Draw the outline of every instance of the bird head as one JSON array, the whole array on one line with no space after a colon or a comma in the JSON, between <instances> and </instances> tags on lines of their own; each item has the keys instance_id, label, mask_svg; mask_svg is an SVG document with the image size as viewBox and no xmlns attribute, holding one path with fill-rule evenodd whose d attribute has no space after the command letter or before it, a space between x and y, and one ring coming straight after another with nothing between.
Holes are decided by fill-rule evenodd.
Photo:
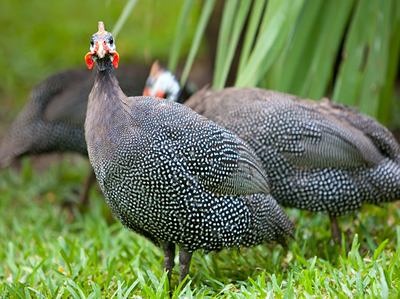
<instances>
[{"instance_id":1,"label":"bird head","mask_svg":"<svg viewBox=\"0 0 400 299\"><path fill-rule=\"evenodd\" d=\"M151 96L155 97L164 98L174 102L178 102L180 91L181 91L179 83L174 75L170 72L163 68L159 65L158 61L153 63L150 74L148 78L143 92L143 96Z\"/></svg>"},{"instance_id":2,"label":"bird head","mask_svg":"<svg viewBox=\"0 0 400 299\"><path fill-rule=\"evenodd\" d=\"M114 39L111 33L107 32L104 27L104 23L100 21L98 24L98 32L92 35L90 43L91 43L90 48L90 52L86 54L85 58L85 62L86 62L89 69L92 69L95 61L105 60L110 59L115 68L117 68L119 60L119 55L116 51L116 47L114 43ZM98 65L98 66L101 71L104 66L105 69L105 64Z\"/></svg>"}]
</instances>

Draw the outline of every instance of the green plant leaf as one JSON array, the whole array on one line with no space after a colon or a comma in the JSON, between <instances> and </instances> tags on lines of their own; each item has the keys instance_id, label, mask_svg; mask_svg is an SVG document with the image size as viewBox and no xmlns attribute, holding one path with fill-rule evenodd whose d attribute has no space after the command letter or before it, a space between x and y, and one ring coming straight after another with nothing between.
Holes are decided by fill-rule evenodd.
<instances>
[{"instance_id":1,"label":"green plant leaf","mask_svg":"<svg viewBox=\"0 0 400 299\"><path fill-rule=\"evenodd\" d=\"M175 31L174 37L170 52L168 64L168 70L174 74L178 63L180 51L186 30L188 21L194 4L194 0L185 0L183 2L179 17Z\"/></svg>"},{"instance_id":2,"label":"green plant leaf","mask_svg":"<svg viewBox=\"0 0 400 299\"><path fill-rule=\"evenodd\" d=\"M199 21L193 40L183 72L180 81L181 87L185 86L186 81L196 55L207 24L211 15L213 8L215 4L215 0L205 0L205 1L200 17Z\"/></svg>"},{"instance_id":3,"label":"green plant leaf","mask_svg":"<svg viewBox=\"0 0 400 299\"><path fill-rule=\"evenodd\" d=\"M129 16L134 8L137 2L137 0L128 0L125 6L116 23L114 27L111 31L114 37L115 38L119 33L126 21Z\"/></svg>"}]
</instances>

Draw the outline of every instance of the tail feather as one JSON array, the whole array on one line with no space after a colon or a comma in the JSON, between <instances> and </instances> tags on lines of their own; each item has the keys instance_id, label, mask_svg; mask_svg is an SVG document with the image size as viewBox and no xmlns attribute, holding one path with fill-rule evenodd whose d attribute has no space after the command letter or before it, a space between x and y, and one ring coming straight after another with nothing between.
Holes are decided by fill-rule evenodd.
<instances>
[{"instance_id":1,"label":"tail feather","mask_svg":"<svg viewBox=\"0 0 400 299\"><path fill-rule=\"evenodd\" d=\"M272 240L277 242L285 247L286 245L287 236L294 238L293 230L294 226L289 218L279 205L277 201L270 195L267 196L270 197L269 209L267 215L267 219L270 224L270 227L274 228L273 232L274 232L273 238Z\"/></svg>"},{"instance_id":2,"label":"tail feather","mask_svg":"<svg viewBox=\"0 0 400 299\"><path fill-rule=\"evenodd\" d=\"M253 227L249 237L249 239L256 237L258 240L256 243L270 242L275 241L284 246L286 246L286 241L288 236L293 238L293 224L274 198L270 195L256 194L248 197L252 212L254 216L253 221Z\"/></svg>"},{"instance_id":3,"label":"tail feather","mask_svg":"<svg viewBox=\"0 0 400 299\"><path fill-rule=\"evenodd\" d=\"M378 205L384 202L391 202L395 201L400 200L400 165L394 161L393 161L386 157L386 161L382 163L376 168L370 170L368 176L369 174L370 179L368 180L372 191L370 192L371 196L364 202Z\"/></svg>"}]
</instances>

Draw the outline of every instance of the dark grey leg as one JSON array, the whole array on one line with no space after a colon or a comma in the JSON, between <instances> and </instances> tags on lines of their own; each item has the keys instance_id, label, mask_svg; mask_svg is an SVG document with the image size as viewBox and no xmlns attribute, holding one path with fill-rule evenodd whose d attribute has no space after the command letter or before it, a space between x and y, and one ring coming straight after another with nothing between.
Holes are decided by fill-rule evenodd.
<instances>
[{"instance_id":1,"label":"dark grey leg","mask_svg":"<svg viewBox=\"0 0 400 299\"><path fill-rule=\"evenodd\" d=\"M90 171L89 176L88 176L81 194L80 197L80 202L83 206L87 207L89 206L88 195L89 190L91 186L96 180L95 174L93 169L90 165Z\"/></svg>"},{"instance_id":2,"label":"dark grey leg","mask_svg":"<svg viewBox=\"0 0 400 299\"><path fill-rule=\"evenodd\" d=\"M96 178L92 166L90 166L90 172L86 180L85 184L79 197L79 201L82 206L79 206L79 209L83 212L82 205L87 208L89 207L88 194L89 190L91 186L96 180ZM75 217L75 214L73 208L74 204L70 202L64 204L68 209L68 217L67 219L68 223L72 222Z\"/></svg>"},{"instance_id":3,"label":"dark grey leg","mask_svg":"<svg viewBox=\"0 0 400 299\"><path fill-rule=\"evenodd\" d=\"M189 273L190 263L191 263L192 253L189 253L181 249L179 250L180 268L180 272L179 283L181 283ZM182 289L186 286L186 282L182 287Z\"/></svg>"},{"instance_id":4,"label":"dark grey leg","mask_svg":"<svg viewBox=\"0 0 400 299\"><path fill-rule=\"evenodd\" d=\"M170 288L171 290L171 277L172 271L174 267L175 245L174 243L166 242L164 243L162 243L162 247L164 254L164 266L163 264L164 271L168 271L168 275L167 273Z\"/></svg>"},{"instance_id":5,"label":"dark grey leg","mask_svg":"<svg viewBox=\"0 0 400 299\"><path fill-rule=\"evenodd\" d=\"M336 217L330 215L331 226L332 234L333 237L337 243L337 244L341 245L342 242L341 237L341 231L339 227L338 222Z\"/></svg>"}]
</instances>

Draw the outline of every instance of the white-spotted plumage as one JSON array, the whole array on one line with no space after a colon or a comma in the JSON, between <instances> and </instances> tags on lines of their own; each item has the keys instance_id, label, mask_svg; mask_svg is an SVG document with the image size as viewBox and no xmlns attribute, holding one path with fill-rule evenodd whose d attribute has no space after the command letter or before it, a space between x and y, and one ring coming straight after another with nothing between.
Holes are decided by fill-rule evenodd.
<instances>
[{"instance_id":1,"label":"white-spotted plumage","mask_svg":"<svg viewBox=\"0 0 400 299\"><path fill-rule=\"evenodd\" d=\"M173 265L174 244L179 245L181 262L180 281L186 276L192 252L199 249L206 251L220 250L225 247L253 246L268 241L284 242L287 235L292 235L292 224L277 203L269 193L269 186L259 160L248 146L233 134L194 112L185 106L162 99L147 97L128 98L122 92L115 77L113 65L107 56L102 59L97 58L98 70L94 86L89 98L85 129L85 133L90 161L95 171L96 177L105 196L108 205L124 226L148 238L156 244L162 246L165 254L164 267L171 272ZM95 33L91 39L104 43ZM105 42L109 36L107 32Z\"/></svg>"},{"instance_id":2,"label":"white-spotted plumage","mask_svg":"<svg viewBox=\"0 0 400 299\"><path fill-rule=\"evenodd\" d=\"M325 99L319 102L300 99L294 96L274 91L254 88L226 88L215 91L203 89L195 94L185 102L188 107L234 133L248 144L261 160L271 185L271 193L281 205L317 212L326 212L332 216L339 216L360 209L363 203L372 203L376 204L400 199L400 152L398 143L389 131L375 120L352 109ZM163 86L174 84L169 76L167 81L158 84Z\"/></svg>"}]
</instances>

